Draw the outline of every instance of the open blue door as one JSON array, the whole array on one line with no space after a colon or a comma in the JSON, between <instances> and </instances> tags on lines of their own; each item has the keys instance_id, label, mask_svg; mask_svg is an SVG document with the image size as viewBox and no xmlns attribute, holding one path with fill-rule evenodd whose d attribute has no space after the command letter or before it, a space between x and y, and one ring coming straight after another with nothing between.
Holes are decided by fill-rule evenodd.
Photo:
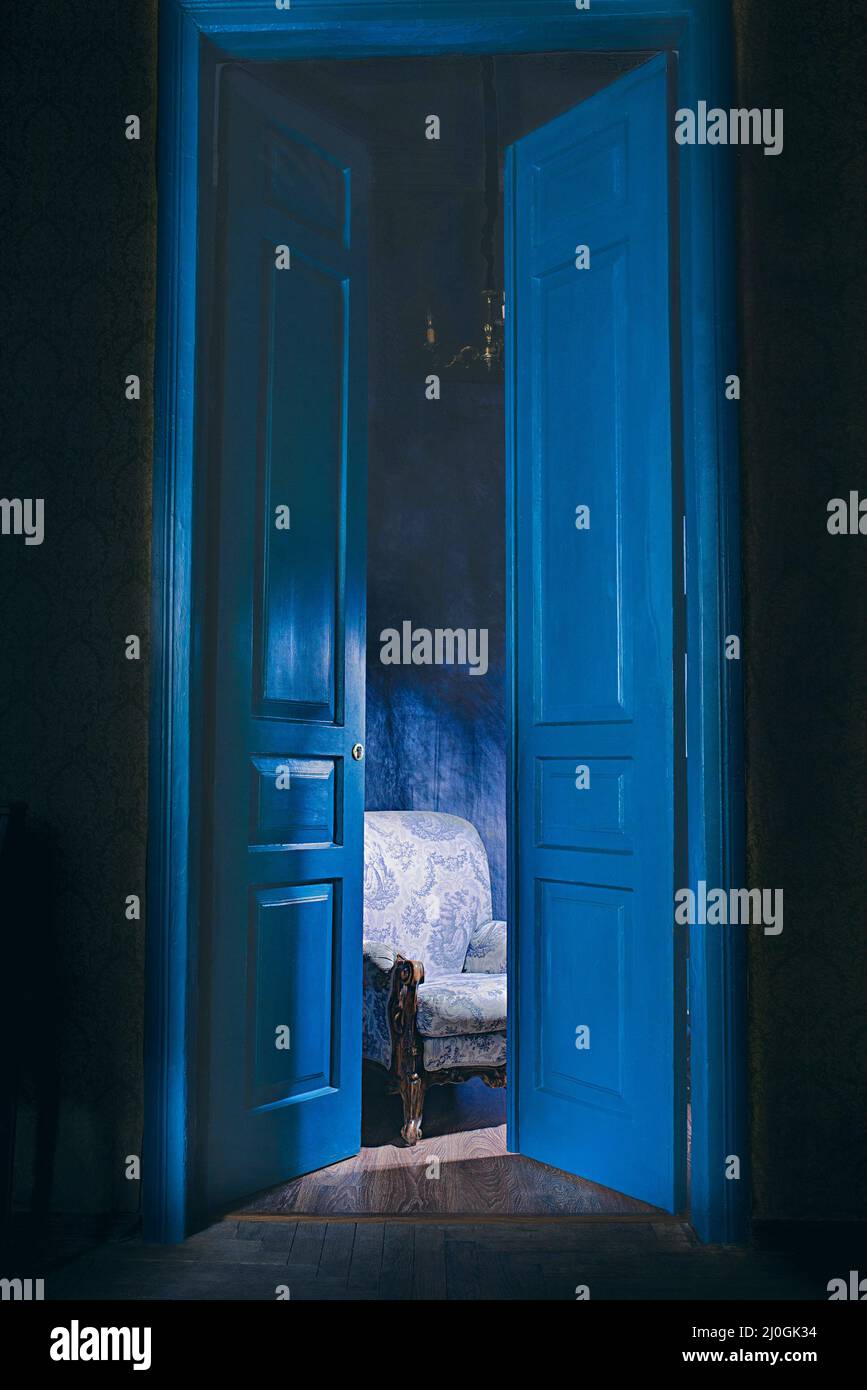
<instances>
[{"instance_id":1,"label":"open blue door","mask_svg":"<svg viewBox=\"0 0 867 1390\"><path fill-rule=\"evenodd\" d=\"M204 1196L208 1208L354 1154L360 1146L361 982L364 690L364 579L366 459L366 174L362 152L346 135L291 104L249 73L224 72L219 174L221 243L218 247L211 435L206 463L209 488L219 490L211 521L210 591L215 599L205 651L214 706L207 734L210 757L209 897L201 913L202 1090L207 1096L199 1128Z\"/></svg>"},{"instance_id":2,"label":"open blue door","mask_svg":"<svg viewBox=\"0 0 867 1390\"><path fill-rule=\"evenodd\" d=\"M670 340L669 132L666 59L660 56L510 148L507 169L510 384L513 555L512 606L514 761L513 972L510 987L511 1078L517 1086L509 1144L520 1152L672 1211L682 1201L681 1088L683 1013L673 923L675 865L674 618L674 522Z\"/></svg>"}]
</instances>

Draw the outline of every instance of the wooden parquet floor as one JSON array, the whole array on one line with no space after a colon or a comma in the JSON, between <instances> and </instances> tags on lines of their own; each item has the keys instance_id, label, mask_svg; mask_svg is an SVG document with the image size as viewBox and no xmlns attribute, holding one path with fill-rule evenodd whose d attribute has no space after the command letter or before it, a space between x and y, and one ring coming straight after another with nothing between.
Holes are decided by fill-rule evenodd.
<instances>
[{"instance_id":1,"label":"wooden parquet floor","mask_svg":"<svg viewBox=\"0 0 867 1390\"><path fill-rule=\"evenodd\" d=\"M657 1209L597 1185L506 1151L505 1094L476 1080L461 1085L432 1088L426 1099L423 1138L415 1148L407 1148L400 1139L401 1101L367 1080L365 1091L362 1149L357 1156L264 1193L234 1210L231 1216L445 1216L658 1215Z\"/></svg>"},{"instance_id":2,"label":"wooden parquet floor","mask_svg":"<svg viewBox=\"0 0 867 1390\"><path fill-rule=\"evenodd\" d=\"M577 1285L587 1285L593 1300L714 1300L826 1299L829 1274L854 1267L854 1246L807 1259L771 1250L700 1246L688 1223L568 1175L506 1153L503 1096L475 1083L432 1091L426 1111L425 1138L416 1149L406 1149L397 1138L400 1103L383 1095L367 1097L362 1152L357 1158L266 1193L178 1246L144 1245L128 1217L123 1228L82 1233L61 1223L42 1245L21 1253L17 1273L45 1276L47 1300L274 1300L288 1285L292 1301L574 1300ZM439 1158L439 1178L427 1177Z\"/></svg>"},{"instance_id":3,"label":"wooden parquet floor","mask_svg":"<svg viewBox=\"0 0 867 1390\"><path fill-rule=\"evenodd\" d=\"M785 1255L698 1245L685 1222L566 1218L556 1220L467 1222L394 1220L225 1220L176 1247L145 1246L136 1240L109 1243L48 1273L46 1299L276 1300L278 1287L288 1286L292 1301L399 1300L533 1300L574 1301L576 1285L588 1285L591 1300L698 1299L826 1299L827 1265L812 1275Z\"/></svg>"}]
</instances>

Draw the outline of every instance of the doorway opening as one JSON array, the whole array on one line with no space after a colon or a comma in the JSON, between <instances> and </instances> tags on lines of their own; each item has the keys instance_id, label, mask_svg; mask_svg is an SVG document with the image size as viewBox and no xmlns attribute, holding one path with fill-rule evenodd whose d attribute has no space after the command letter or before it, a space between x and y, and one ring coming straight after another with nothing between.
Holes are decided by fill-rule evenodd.
<instances>
[{"instance_id":1,"label":"doorway opening","mask_svg":"<svg viewBox=\"0 0 867 1390\"><path fill-rule=\"evenodd\" d=\"M365 841L390 836L391 852L429 877L445 860L451 875L460 856L453 822L477 836L490 887L483 918L506 923L509 889L506 394L501 308L507 279L504 200L507 150L647 61L647 53L587 55L556 53L450 58L378 59L230 65L362 146L368 160L367 525L364 780ZM403 1214L659 1214L659 1208L581 1177L580 1155L570 1172L507 1151L505 1088L488 1084L505 1059L506 1017L484 1017L464 1052L446 1030L419 1041L426 1090L421 1141L407 1145L400 1092L388 1087L389 1058L365 1046L361 1152L268 1189L239 1209L244 1215ZM434 952L426 961L420 1000L435 1000L438 984L466 967ZM546 829L556 828L563 762L545 755ZM330 764L287 760L266 770L313 783L334 773ZM215 145L215 207L220 218L222 177L231 180L232 140ZM216 231L215 284L223 285L232 234ZM603 754L570 769L570 778L608 775ZM436 925L456 925L447 887L443 888ZM260 1109L277 1102L278 1073L255 1096ZM219 716L209 722L214 763L222 757ZM288 186L305 172L284 160L279 173ZM445 847L425 860L411 836ZM210 561L212 588L221 585L219 544ZM569 1046L578 1048L590 1026L577 1021ZM448 1085L436 1085L444 1056L454 1076ZM401 841L401 829L416 815L422 828ZM462 1064L486 1072L456 1084ZM203 998L214 957L205 943ZM214 110L219 116L224 73L217 72ZM211 1087L221 1086L220 1071L210 1060ZM410 917L418 904L401 900ZM463 960L466 940L454 944ZM287 906L272 896L265 906ZM671 999L672 1017L683 1002Z\"/></svg>"},{"instance_id":2,"label":"doorway opening","mask_svg":"<svg viewBox=\"0 0 867 1390\"><path fill-rule=\"evenodd\" d=\"M339 653L327 611L288 631L311 657L294 668L325 723L294 722L290 737L295 756L332 765L315 843L274 844L268 760L282 748L287 715L298 714L286 667L252 673L252 570L238 537L271 538L255 520L249 468L263 466L257 445L264 380L250 380L264 364L280 370L269 404L322 422L294 440L306 454L310 496L328 473L320 461L341 412L319 406L342 363L354 380L336 394L356 452L362 396L366 442L367 370L335 355L331 373L312 371L308 346L338 341L339 316L307 313L301 335L283 332L285 315L271 316L273 353L261 353L269 296L278 311L291 296L264 276L286 227L261 222L254 256L241 257L233 323L240 329L217 390L211 371L224 346L207 293L213 278L213 205L221 164L213 134L222 73L254 59L266 69L281 60L535 53L655 53L656 106L618 125L637 145L656 126L654 158L615 159L608 167L653 173L664 158L668 123L658 121L660 63L668 66L672 106L732 104L731 27L725 7L687 0L648 9L643 0L582 12L542 5L530 18L502 0L479 9L457 2L443 19L420 20L417 5L394 0L388 16L346 25L346 15L256 7L237 14L207 0L167 0L161 12L158 271L153 508L153 590L143 1204L146 1239L179 1242L224 1198L272 1186L286 1170L288 1136L294 1173L314 1171L357 1151L360 1140L360 1032L353 1023L362 972L343 930L361 932L363 782L351 751L364 718L355 696L363 676L357 537L366 502L350 474L317 514L338 528L305 551L307 560L337 560L337 583L298 589L300 608L343 596ZM669 274L643 272L635 302L657 310L657 341L626 331L639 381L667 359L658 346L670 325L682 344L683 525L687 651L674 680L687 679L689 863L681 881L735 887L745 882L741 663L724 659L725 635L740 632L738 416L719 386L736 366L733 163L724 151L698 146L669 152L680 253ZM534 1152L534 1116L524 1113L528 1090L551 1116L582 1084L562 1012L564 963L582 917L604 950L607 921L629 932L639 957L613 953L646 980L648 938L630 930L632 897L585 893L569 876L569 846L534 843L535 790L562 790L557 724L548 718L539 748L523 739L529 766L508 769L509 829L520 851L507 856L511 895L508 969L520 987L508 1018L510 1148ZM745 944L740 934L691 929L688 967L691 1049L691 1218L700 1240L738 1242L746 1234L749 1183L727 1181L726 1155L746 1154ZM506 248L521 266L514 303L533 289L532 226L527 224L535 153L553 174L581 122L566 114L509 148ZM521 692L522 657L507 689L519 752L536 692L543 713L569 706L569 655L593 606L565 608L554 583L542 665ZM659 1127L686 1106L658 1105L658 1087L676 1081L671 1030L633 1051L631 1157L683 1155ZM280 1066L257 1029L257 1001L294 996L280 981L281 946L300 956L294 991L327 1026L306 1034L319 1050L305 1076ZM554 377L533 373L534 342L516 313L506 439L513 456L533 447L533 388ZM226 1048L210 1058L201 1046L216 1012L201 983L216 934L208 913L208 847L227 869L218 908L247 929L222 940L217 960ZM239 718L226 743L257 734L216 785L204 759L213 668L223 660L233 677L225 687ZM595 1118L607 1186L637 1191L618 1168L631 1122L600 1074ZM209 540L219 522L228 537L223 598L231 618L224 651L206 647ZM516 565L511 546L507 587L507 657L529 630L514 620L531 567ZM577 182L541 177L564 234L581 218L569 198ZM521 542L521 520L547 525L533 488L508 499L507 523ZM290 193L276 160L268 180L248 183L241 213L267 212L262 191ZM358 223L337 242L339 284L360 270ZM646 535L620 549L621 573L635 582L635 559L664 553ZM215 1121L223 1121L214 1191L203 1175L202 1146ZM346 147L324 182L334 195L365 160ZM569 355L557 348L547 358L562 373L548 409L573 396ZM609 565L585 570L602 602L618 590ZM575 1146L568 1122L536 1126L536 1139ZM627 767L597 787L629 806ZM235 470L221 471L214 426L225 427ZM327 652L343 657L336 685L319 680ZM580 340L595 349L605 344L597 313ZM680 1207L670 1165L660 1205ZM660 626L654 617L637 623L637 637L651 643ZM352 295L346 305L353 342L362 340ZM540 938L560 938L552 972ZM257 989L248 989L247 952L258 958ZM649 206L660 186L646 183L634 206ZM620 1018L641 1018L641 1000L629 997ZM665 281L679 307L659 312ZM557 320L565 332L576 323L575 304ZM563 434L585 445L594 432L583 427ZM583 113L608 95L604 89L574 109ZM612 376L603 372L592 394L603 398ZM551 532L547 554L570 553ZM636 418L660 425L661 413L643 410ZM210 832L216 820L227 833L219 847ZM658 470L646 468L632 483L658 479ZM296 254L311 229L294 232ZM670 534L672 571L680 553Z\"/></svg>"}]
</instances>

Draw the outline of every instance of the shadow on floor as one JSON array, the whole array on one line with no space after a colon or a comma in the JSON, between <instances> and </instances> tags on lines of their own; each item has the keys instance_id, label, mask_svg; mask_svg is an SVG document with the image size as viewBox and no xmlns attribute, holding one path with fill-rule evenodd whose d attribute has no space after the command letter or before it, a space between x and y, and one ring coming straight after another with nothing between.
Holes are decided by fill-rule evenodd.
<instances>
[{"instance_id":1,"label":"shadow on floor","mask_svg":"<svg viewBox=\"0 0 867 1390\"><path fill-rule=\"evenodd\" d=\"M487 1088L478 1077L460 1085L431 1086L425 1097L423 1130L425 1138L485 1129L496 1129L506 1124L506 1090ZM402 1104L399 1094L388 1094L384 1078L375 1073L365 1071L363 1081L362 1124L362 1147L401 1146L400 1131L403 1120Z\"/></svg>"}]
</instances>

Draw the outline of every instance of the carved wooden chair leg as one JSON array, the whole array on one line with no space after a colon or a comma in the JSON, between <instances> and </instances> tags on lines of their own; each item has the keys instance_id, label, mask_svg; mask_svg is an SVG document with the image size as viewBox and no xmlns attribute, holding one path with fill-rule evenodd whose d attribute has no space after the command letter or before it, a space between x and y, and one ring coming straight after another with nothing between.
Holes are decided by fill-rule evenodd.
<instances>
[{"instance_id":1,"label":"carved wooden chair leg","mask_svg":"<svg viewBox=\"0 0 867 1390\"><path fill-rule=\"evenodd\" d=\"M400 1090L403 1104L404 1124L401 1131L402 1136L408 1146L414 1146L422 1136L422 1121L425 1090L425 1081L416 1073L400 1080Z\"/></svg>"},{"instance_id":2,"label":"carved wooden chair leg","mask_svg":"<svg viewBox=\"0 0 867 1390\"><path fill-rule=\"evenodd\" d=\"M404 1123L401 1133L406 1143L413 1147L421 1137L421 1126L425 1088L425 1082L418 1069L420 1042L416 1031L417 989L424 979L423 963L408 960L398 955L395 962L389 1011L393 1051L393 1066L403 1103Z\"/></svg>"},{"instance_id":3,"label":"carved wooden chair leg","mask_svg":"<svg viewBox=\"0 0 867 1390\"><path fill-rule=\"evenodd\" d=\"M506 1067L504 1063L503 1066L494 1071L483 1072L482 1077L483 1083L490 1088L505 1088L507 1083L506 1072Z\"/></svg>"}]
</instances>

